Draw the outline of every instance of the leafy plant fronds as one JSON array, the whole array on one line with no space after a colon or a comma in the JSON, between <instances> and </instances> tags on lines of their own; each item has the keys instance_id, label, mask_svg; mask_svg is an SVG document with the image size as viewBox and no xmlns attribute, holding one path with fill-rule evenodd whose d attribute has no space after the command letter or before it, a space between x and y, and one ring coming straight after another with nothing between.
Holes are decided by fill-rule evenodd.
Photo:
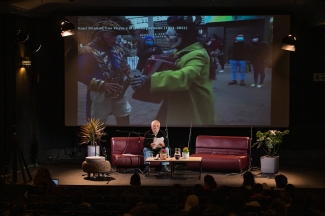
<instances>
[{"instance_id":1,"label":"leafy plant fronds","mask_svg":"<svg viewBox=\"0 0 325 216\"><path fill-rule=\"evenodd\" d=\"M93 145L97 145L98 142L107 142L104 140L102 140L102 137L106 135L107 135L104 130L105 130L106 127L104 123L100 122L100 120L95 118L89 118L87 123L86 123L80 127L80 131L79 134L78 134L81 139L79 145L91 143L89 144Z\"/></svg>"},{"instance_id":2,"label":"leafy plant fronds","mask_svg":"<svg viewBox=\"0 0 325 216\"><path fill-rule=\"evenodd\" d=\"M252 147L261 148L264 150L267 156L274 156L278 155L278 153L279 147L282 142L283 138L284 135L289 134L289 130L281 131L273 130L269 130L269 131L262 133L264 132L258 131L256 134L257 139L255 143L252 146Z\"/></svg>"}]
</instances>

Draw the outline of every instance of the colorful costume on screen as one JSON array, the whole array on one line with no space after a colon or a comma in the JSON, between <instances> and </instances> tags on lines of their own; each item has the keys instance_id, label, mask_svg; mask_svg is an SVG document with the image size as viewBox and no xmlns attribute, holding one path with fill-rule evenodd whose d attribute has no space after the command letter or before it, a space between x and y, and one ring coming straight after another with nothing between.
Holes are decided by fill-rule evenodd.
<instances>
[{"instance_id":1,"label":"colorful costume on screen","mask_svg":"<svg viewBox=\"0 0 325 216\"><path fill-rule=\"evenodd\" d=\"M96 34L98 35L93 34L93 40L79 50L78 63L78 80L83 83L88 87L86 103L86 108L87 118L92 117L98 118L103 122L107 121L108 116L113 115L116 117L116 121L118 125L129 125L129 114L131 111L131 107L124 94L129 85L130 69L126 59L127 50L123 47L117 44L111 45L107 45L104 40L102 33L108 31L102 31ZM114 83L116 91L104 88L105 83ZM107 22L103 21L96 25L101 26L111 25L115 22Z\"/></svg>"}]
</instances>

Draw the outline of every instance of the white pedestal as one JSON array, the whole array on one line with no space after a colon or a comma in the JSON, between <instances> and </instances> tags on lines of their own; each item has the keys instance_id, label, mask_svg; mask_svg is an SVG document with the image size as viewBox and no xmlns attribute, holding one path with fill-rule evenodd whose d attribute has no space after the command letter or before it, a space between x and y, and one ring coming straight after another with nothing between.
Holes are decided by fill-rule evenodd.
<instances>
[{"instance_id":1,"label":"white pedestal","mask_svg":"<svg viewBox=\"0 0 325 216\"><path fill-rule=\"evenodd\" d=\"M90 145L88 147L88 156L99 156L100 154L100 146L99 145L95 146ZM95 148L96 146L96 151L95 153Z\"/></svg>"},{"instance_id":2,"label":"white pedestal","mask_svg":"<svg viewBox=\"0 0 325 216\"><path fill-rule=\"evenodd\" d=\"M270 157L264 156L260 158L261 166L261 172L264 173L278 173L279 169L279 156L274 157Z\"/></svg>"}]
</instances>

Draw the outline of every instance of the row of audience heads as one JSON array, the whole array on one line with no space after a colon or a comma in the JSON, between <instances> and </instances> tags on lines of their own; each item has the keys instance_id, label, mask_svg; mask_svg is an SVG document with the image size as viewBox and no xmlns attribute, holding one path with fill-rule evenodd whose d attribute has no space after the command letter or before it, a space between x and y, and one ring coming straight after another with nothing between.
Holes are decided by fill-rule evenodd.
<instances>
[{"instance_id":1,"label":"row of audience heads","mask_svg":"<svg viewBox=\"0 0 325 216\"><path fill-rule=\"evenodd\" d=\"M233 209L238 212L240 209L246 207L242 204L247 201L244 194L249 190L253 191L256 194L262 194L264 190L263 185L255 182L255 175L251 172L248 171L243 174L243 183L239 190L239 191L228 196L225 190L219 189L217 183L212 175L204 175L204 185L198 184L194 185L193 188L192 194L187 197L184 207L184 211L191 212L195 215L195 212L199 211L199 197L206 194L201 192L207 191L211 191L210 195L211 199L210 205L229 205L230 202ZM270 209L263 214L266 215L279 215L286 212L286 204L290 203L295 193L295 186L291 184L288 184L288 178L284 175L280 174L275 176L276 188L283 190L278 193L277 198L273 200L272 204ZM48 192L48 188L56 187L52 180L50 172L47 168L41 167L37 172L34 179L33 184L39 188L40 194L44 194ZM137 187L141 186L141 177L136 173L130 177L130 185L133 187ZM131 215L143 215L148 210L144 210L141 206L141 208L133 208L130 212ZM80 194L74 194L77 199L73 201L75 205L82 203L83 201L81 192L76 191ZM181 190L181 185L175 184L174 186L175 190L172 190L176 193L171 192L170 196L177 196L177 192ZM134 197L132 199L133 204L135 204L143 201L143 199ZM173 215L171 210L169 215Z\"/></svg>"}]
</instances>

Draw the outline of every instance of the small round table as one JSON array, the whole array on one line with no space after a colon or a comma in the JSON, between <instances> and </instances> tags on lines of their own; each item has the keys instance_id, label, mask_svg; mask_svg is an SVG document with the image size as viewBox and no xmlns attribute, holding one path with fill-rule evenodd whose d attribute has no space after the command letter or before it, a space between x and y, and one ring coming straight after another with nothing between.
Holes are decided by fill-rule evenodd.
<instances>
[{"instance_id":1,"label":"small round table","mask_svg":"<svg viewBox=\"0 0 325 216\"><path fill-rule=\"evenodd\" d=\"M93 174L93 178L97 172L99 178L101 173L102 174L105 175L105 173L108 173L111 169L111 165L109 161L105 160L105 157L99 156L89 156L91 157L86 157L86 160L82 163L82 167L83 171L87 173L89 178L91 173Z\"/></svg>"}]
</instances>

